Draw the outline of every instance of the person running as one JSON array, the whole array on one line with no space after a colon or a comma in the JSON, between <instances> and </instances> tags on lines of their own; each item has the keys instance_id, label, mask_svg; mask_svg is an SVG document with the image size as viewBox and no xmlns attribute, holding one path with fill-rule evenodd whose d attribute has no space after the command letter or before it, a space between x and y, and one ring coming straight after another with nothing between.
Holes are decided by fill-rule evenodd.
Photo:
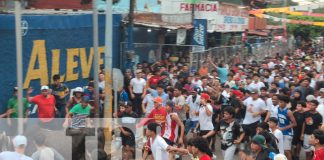
<instances>
[{"instance_id":1,"label":"person running","mask_svg":"<svg viewBox=\"0 0 324 160\"><path fill-rule=\"evenodd\" d=\"M280 97L279 95L279 103L278 114L279 130L281 130L283 134L284 150L286 156L288 160L292 160L291 147L292 146L293 130L292 130L296 125L296 121L293 115L292 111L291 111L287 108L287 104L288 104L290 100L288 96L281 95Z\"/></svg>"},{"instance_id":2,"label":"person running","mask_svg":"<svg viewBox=\"0 0 324 160\"><path fill-rule=\"evenodd\" d=\"M309 143L310 136L313 132L315 130L320 128L322 124L322 120L323 118L316 110L316 109L319 104L317 100L311 100L310 103L309 111L305 112L304 117L305 118L304 121L301 134L301 141L303 138L303 146L306 153L306 160L311 160L312 158L312 147Z\"/></svg>"},{"instance_id":3,"label":"person running","mask_svg":"<svg viewBox=\"0 0 324 160\"><path fill-rule=\"evenodd\" d=\"M213 109L209 102L210 102L210 97L208 94L204 93L202 93L201 96L201 104L199 110L196 114L198 114L199 118L199 122L197 128L199 125L199 135L207 139L207 140L210 144L212 138L210 134L207 133L211 132L214 132L214 128L212 120L213 110Z\"/></svg>"},{"instance_id":4,"label":"person running","mask_svg":"<svg viewBox=\"0 0 324 160\"><path fill-rule=\"evenodd\" d=\"M223 156L223 159L228 160L226 159L230 159L235 156L234 155L236 150L236 145L241 143L244 138L244 133L242 128L239 123L235 121L234 116L235 118L235 109L232 107L225 107L223 111L223 118L220 122L220 124L218 130L220 134L221 140L221 148Z\"/></svg>"},{"instance_id":5,"label":"person running","mask_svg":"<svg viewBox=\"0 0 324 160\"><path fill-rule=\"evenodd\" d=\"M143 159L147 159L148 155L148 151L151 151L153 156L154 160L164 160L168 159L169 155L168 151L169 152L175 152L180 150L167 144L164 139L160 136L160 132L158 132L162 130L159 130L161 126L157 123L153 122L147 125L146 136L150 138L149 139L147 145L143 148L145 148L144 150Z\"/></svg>"},{"instance_id":6,"label":"person running","mask_svg":"<svg viewBox=\"0 0 324 160\"><path fill-rule=\"evenodd\" d=\"M304 115L305 113L303 109L306 108L306 103L301 101L297 102L296 108L293 114L296 120L297 125L293 128L294 133L292 143L293 149L292 151L293 155L293 159L297 159L298 160L299 158L300 153L302 145L303 145L303 139L301 139L302 128L304 123L305 118Z\"/></svg>"},{"instance_id":7,"label":"person running","mask_svg":"<svg viewBox=\"0 0 324 160\"><path fill-rule=\"evenodd\" d=\"M314 155L312 159L313 160L322 160L324 156L324 131L322 130L317 130L319 129L315 130L314 130L311 136L310 135L309 143L315 147Z\"/></svg>"},{"instance_id":8,"label":"person running","mask_svg":"<svg viewBox=\"0 0 324 160\"><path fill-rule=\"evenodd\" d=\"M133 113L132 106L133 108L132 102L128 101L129 102L124 102L123 106L125 107L125 110L119 114L118 118L120 118L120 121L121 125L119 128L121 132L120 134L122 139L123 151L123 158L126 159L134 159L135 157L135 135L134 131L136 131L135 125L137 121L136 118L138 118L138 116L134 111Z\"/></svg>"},{"instance_id":9,"label":"person running","mask_svg":"<svg viewBox=\"0 0 324 160\"><path fill-rule=\"evenodd\" d=\"M188 96L186 100L186 104L188 104L189 108L189 119L186 121L190 121L186 123L186 128L185 132L186 134L191 130L192 132L197 125L199 120L199 116L195 113L199 112L200 104L200 98L201 98L199 94L198 93L200 89L199 87L194 87L191 91L191 95Z\"/></svg>"},{"instance_id":10,"label":"person running","mask_svg":"<svg viewBox=\"0 0 324 160\"><path fill-rule=\"evenodd\" d=\"M151 112L154 108L154 94L152 92L148 92L150 93L146 94L142 102L142 110L144 114L144 117L147 117Z\"/></svg>"},{"instance_id":11,"label":"person running","mask_svg":"<svg viewBox=\"0 0 324 160\"><path fill-rule=\"evenodd\" d=\"M52 129L53 127L52 119L53 120L55 116L55 112L57 111L56 105L55 107L56 101L54 96L50 94L48 86L42 86L41 89L41 94L31 97L30 95L33 91L33 89L32 88L28 88L27 93L27 97L26 95L27 100L31 103L37 104L38 108L38 116L41 123L41 128Z\"/></svg>"},{"instance_id":12,"label":"person running","mask_svg":"<svg viewBox=\"0 0 324 160\"><path fill-rule=\"evenodd\" d=\"M69 88L64 84L60 82L61 77L59 76L61 75L57 74L53 76L53 84L50 84L49 87L52 91L52 95L54 95L56 102L56 104L55 104L58 110L57 114L57 118L64 118L66 114L65 111L66 101L66 97L69 93Z\"/></svg>"},{"instance_id":13,"label":"person running","mask_svg":"<svg viewBox=\"0 0 324 160\"><path fill-rule=\"evenodd\" d=\"M185 108L186 100L182 93L183 92L182 89L178 88L175 88L174 91L174 97L172 101L174 102L175 106L175 111L178 115L182 122L185 124L186 117L186 113Z\"/></svg>"},{"instance_id":14,"label":"person running","mask_svg":"<svg viewBox=\"0 0 324 160\"><path fill-rule=\"evenodd\" d=\"M193 154L197 156L199 159L200 160L212 160L213 154L210 148L209 147L209 143L206 141L207 140L201 137L197 137L193 139L192 144L192 150Z\"/></svg>"},{"instance_id":15,"label":"person running","mask_svg":"<svg viewBox=\"0 0 324 160\"><path fill-rule=\"evenodd\" d=\"M256 133L256 129L258 124L261 120L261 115L264 113L266 113L266 109L267 110L265 102L260 98L259 99L258 91L256 90L252 90L251 92L251 96L243 101L243 103L246 107L246 111L245 116L243 120L243 124L242 126L244 130L246 138L247 137L248 139L248 137L252 138Z\"/></svg>"},{"instance_id":16,"label":"person running","mask_svg":"<svg viewBox=\"0 0 324 160\"><path fill-rule=\"evenodd\" d=\"M21 135L17 135L13 140L14 152L6 151L0 153L0 160L33 160L33 159L25 155L25 151L27 146L27 138L25 136Z\"/></svg>"},{"instance_id":17,"label":"person running","mask_svg":"<svg viewBox=\"0 0 324 160\"><path fill-rule=\"evenodd\" d=\"M182 145L183 144L184 134L184 125L180 119L176 112L174 112L175 105L174 104L172 101L168 101L166 107L166 109L168 113L166 117L166 120L164 132L161 133L162 136L167 143L168 144L172 146L176 144L178 145ZM180 135L178 138L178 133L180 133Z\"/></svg>"},{"instance_id":18,"label":"person running","mask_svg":"<svg viewBox=\"0 0 324 160\"><path fill-rule=\"evenodd\" d=\"M270 131L276 138L277 139L277 143L276 141L279 151L280 154L284 154L284 148L283 139L283 135L282 131L278 129L278 119L274 117L271 117L268 122Z\"/></svg>"}]
</instances>

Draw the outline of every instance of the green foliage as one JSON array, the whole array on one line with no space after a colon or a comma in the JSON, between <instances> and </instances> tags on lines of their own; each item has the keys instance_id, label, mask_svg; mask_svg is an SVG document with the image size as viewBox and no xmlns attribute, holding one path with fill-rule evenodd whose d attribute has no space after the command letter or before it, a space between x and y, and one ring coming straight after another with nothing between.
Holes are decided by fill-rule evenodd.
<instances>
[{"instance_id":1,"label":"green foliage","mask_svg":"<svg viewBox=\"0 0 324 160\"><path fill-rule=\"evenodd\" d=\"M324 7L323 7L321 8L319 8L312 11L315 13L319 13L324 14Z\"/></svg>"},{"instance_id":2,"label":"green foliage","mask_svg":"<svg viewBox=\"0 0 324 160\"><path fill-rule=\"evenodd\" d=\"M287 24L287 29L290 34L294 34L296 36L300 35L302 37L306 39L312 38L320 35L324 34L324 27L318 26L307 25L295 24ZM297 20L310 21L315 22L313 21L320 22L324 22L324 17L318 17L302 16L298 16L288 15L287 17L288 19Z\"/></svg>"}]
</instances>

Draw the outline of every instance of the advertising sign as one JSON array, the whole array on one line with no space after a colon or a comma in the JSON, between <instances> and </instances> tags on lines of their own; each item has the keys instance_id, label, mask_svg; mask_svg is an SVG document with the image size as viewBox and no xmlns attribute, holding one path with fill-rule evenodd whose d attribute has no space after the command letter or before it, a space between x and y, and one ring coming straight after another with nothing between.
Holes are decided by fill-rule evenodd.
<instances>
[{"instance_id":1,"label":"advertising sign","mask_svg":"<svg viewBox=\"0 0 324 160\"><path fill-rule=\"evenodd\" d=\"M190 2L178 0L163 0L161 3L161 13L164 14L191 14L194 9L195 19L207 19L209 20L214 19L218 12L219 8L219 3L217 2L208 1L204 1L193 4L190 3Z\"/></svg>"},{"instance_id":2,"label":"advertising sign","mask_svg":"<svg viewBox=\"0 0 324 160\"><path fill-rule=\"evenodd\" d=\"M249 15L247 9L242 9L237 7L237 6L226 4L221 4L219 9L218 14L215 19L208 21L208 31L213 32L213 31L222 32L241 32L248 28Z\"/></svg>"},{"instance_id":3,"label":"advertising sign","mask_svg":"<svg viewBox=\"0 0 324 160\"><path fill-rule=\"evenodd\" d=\"M31 87L35 88L35 93L40 93L39 89L41 85L46 85L52 82L53 75L57 74L61 74L61 80L71 89L80 86L86 85L89 77L93 77L92 72L92 64L94 56L93 46L92 23L92 14L77 14L73 15L22 15L23 33L23 85L24 89ZM1 78L0 82L2 86L0 93L0 112L5 108L8 100L12 95L13 87L17 85L16 70L16 59L15 24L14 15L10 14L0 14L0 49L2 47L0 68ZM121 15L114 15L113 18L113 66L118 66L119 58L119 39ZM104 64L104 48L105 26L105 15L99 15L99 44L100 64Z\"/></svg>"},{"instance_id":4,"label":"advertising sign","mask_svg":"<svg viewBox=\"0 0 324 160\"><path fill-rule=\"evenodd\" d=\"M195 19L194 22L194 31L193 36L192 45L200 46L202 46L198 48L203 49L204 49L205 45L206 47L207 31L207 20L203 19Z\"/></svg>"}]
</instances>

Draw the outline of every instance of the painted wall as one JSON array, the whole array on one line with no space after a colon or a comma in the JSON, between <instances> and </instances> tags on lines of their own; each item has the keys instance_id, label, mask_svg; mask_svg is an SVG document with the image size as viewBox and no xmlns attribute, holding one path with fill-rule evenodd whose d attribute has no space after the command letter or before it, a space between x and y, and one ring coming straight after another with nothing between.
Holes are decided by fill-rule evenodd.
<instances>
[{"instance_id":1,"label":"painted wall","mask_svg":"<svg viewBox=\"0 0 324 160\"><path fill-rule=\"evenodd\" d=\"M88 77L92 76L92 70L93 53L92 14L77 14L75 15L25 15L22 17L23 35L23 65L24 89L31 87L35 88L35 93L39 93L40 86L50 83L54 74L60 74L62 78L61 80L67 84L69 88L86 85ZM0 14L0 57L0 73L1 77L0 82L0 112L6 108L7 102L11 95L14 86L16 86L16 60L14 16L10 14ZM113 15L113 66L119 66L119 49L120 30L121 15ZM99 15L99 42L100 64L104 63L104 53L105 15Z\"/></svg>"}]
</instances>

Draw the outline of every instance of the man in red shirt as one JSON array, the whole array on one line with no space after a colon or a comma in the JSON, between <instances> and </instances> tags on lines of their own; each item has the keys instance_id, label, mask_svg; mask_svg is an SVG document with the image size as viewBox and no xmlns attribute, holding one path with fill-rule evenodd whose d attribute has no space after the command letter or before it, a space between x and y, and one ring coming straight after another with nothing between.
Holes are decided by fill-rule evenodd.
<instances>
[{"instance_id":1,"label":"man in red shirt","mask_svg":"<svg viewBox=\"0 0 324 160\"><path fill-rule=\"evenodd\" d=\"M55 98L54 96L50 94L48 86L42 86L41 89L41 94L37 95L33 97L30 97L30 95L33 91L32 87L28 89L26 98L30 103L34 103L35 104L38 106L38 116L40 120L44 126L48 126L50 122L54 119L55 115L56 110L57 111L55 104L56 104Z\"/></svg>"},{"instance_id":2,"label":"man in red shirt","mask_svg":"<svg viewBox=\"0 0 324 160\"><path fill-rule=\"evenodd\" d=\"M167 113L166 108L162 106L163 102L163 99L161 97L157 97L155 98L154 99L154 108L149 115L140 122L137 126L138 127L140 127L148 123L149 122L155 122L161 125L163 131L166 120Z\"/></svg>"},{"instance_id":3,"label":"man in red shirt","mask_svg":"<svg viewBox=\"0 0 324 160\"><path fill-rule=\"evenodd\" d=\"M322 130L316 129L318 130L314 130L313 134L310 136L309 143L315 147L315 151L314 153L313 160L322 160L324 156L324 131Z\"/></svg>"},{"instance_id":4,"label":"man in red shirt","mask_svg":"<svg viewBox=\"0 0 324 160\"><path fill-rule=\"evenodd\" d=\"M156 69L153 76L148 80L148 85L150 86L155 85L156 86L161 79L160 73L160 69Z\"/></svg>"}]
</instances>

